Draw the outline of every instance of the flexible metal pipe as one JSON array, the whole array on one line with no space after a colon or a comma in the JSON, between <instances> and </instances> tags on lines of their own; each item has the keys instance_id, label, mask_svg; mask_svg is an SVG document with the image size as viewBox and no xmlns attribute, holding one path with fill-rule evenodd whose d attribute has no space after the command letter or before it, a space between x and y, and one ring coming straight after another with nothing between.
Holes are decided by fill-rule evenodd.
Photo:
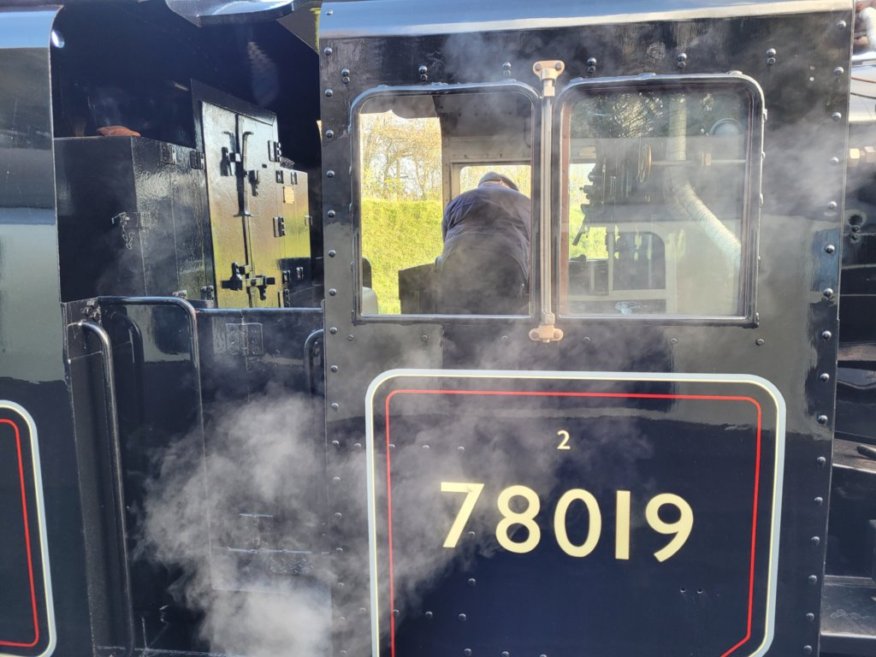
<instances>
[{"instance_id":1,"label":"flexible metal pipe","mask_svg":"<svg viewBox=\"0 0 876 657\"><path fill-rule=\"evenodd\" d=\"M675 205L684 217L701 225L713 242L732 263L739 263L741 256L741 246L739 238L708 208L693 188L684 167L668 167L665 173L664 182L665 198ZM670 97L669 137L666 156L668 161L685 161L687 157L686 135L687 127L687 107L685 95L677 94Z\"/></svg>"}]
</instances>

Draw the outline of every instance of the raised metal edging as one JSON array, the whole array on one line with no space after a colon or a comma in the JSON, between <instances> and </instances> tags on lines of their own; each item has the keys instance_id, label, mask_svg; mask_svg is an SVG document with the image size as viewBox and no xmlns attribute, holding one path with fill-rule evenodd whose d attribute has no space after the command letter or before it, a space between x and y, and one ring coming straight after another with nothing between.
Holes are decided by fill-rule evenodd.
<instances>
[{"instance_id":1,"label":"raised metal edging","mask_svg":"<svg viewBox=\"0 0 876 657\"><path fill-rule=\"evenodd\" d=\"M125 619L125 629L124 656L129 657L134 653L134 615L130 567L128 559L126 509L124 502L124 488L122 476L121 442L118 421L118 409L115 388L114 366L110 338L105 329L92 320L80 320L72 325L95 335L100 342L100 351L103 362L103 377L107 426L108 430L112 472L114 503L116 514L117 539L122 571L122 582L125 605L123 611Z\"/></svg>"}]
</instances>

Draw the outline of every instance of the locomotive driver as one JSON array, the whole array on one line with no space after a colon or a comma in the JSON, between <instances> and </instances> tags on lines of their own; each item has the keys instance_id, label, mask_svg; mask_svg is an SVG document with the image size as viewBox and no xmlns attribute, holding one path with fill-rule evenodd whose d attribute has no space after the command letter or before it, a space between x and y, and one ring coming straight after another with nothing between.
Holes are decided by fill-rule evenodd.
<instances>
[{"instance_id":1,"label":"locomotive driver","mask_svg":"<svg viewBox=\"0 0 876 657\"><path fill-rule=\"evenodd\" d=\"M528 286L530 267L531 202L509 177L489 171L480 180L476 188L460 194L447 205L442 219L443 251L437 260L438 278L437 311L443 314L524 314L528 312Z\"/></svg>"}]
</instances>

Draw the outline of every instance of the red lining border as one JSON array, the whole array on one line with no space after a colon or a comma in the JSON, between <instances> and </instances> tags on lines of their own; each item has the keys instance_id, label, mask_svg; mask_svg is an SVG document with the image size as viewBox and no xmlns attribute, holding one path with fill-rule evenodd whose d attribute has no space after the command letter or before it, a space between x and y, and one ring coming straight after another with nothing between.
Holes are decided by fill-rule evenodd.
<instances>
[{"instance_id":1,"label":"red lining border","mask_svg":"<svg viewBox=\"0 0 876 657\"><path fill-rule=\"evenodd\" d=\"M755 406L757 413L756 448L753 497L752 523L749 571L749 587L746 635L719 657L728 657L751 639L752 632L754 597L756 548L757 540L757 512L759 500L761 467L762 407L755 398L744 396L638 393L570 392L484 390L443 390L399 389L389 392L385 401L387 519L389 556L390 647L391 657L396 657L395 635L396 631L395 615L391 612L395 607L394 575L393 564L391 463L390 448L390 402L396 395L405 394L436 395L467 395L500 396L602 398L669 400L727 401L750 403Z\"/></svg>"},{"instance_id":2,"label":"red lining border","mask_svg":"<svg viewBox=\"0 0 876 657\"><path fill-rule=\"evenodd\" d=\"M12 427L15 438L19 473L22 513L30 590L32 618L33 622L34 639L29 643L0 640L0 646L16 648L33 648L39 643L40 637L37 598L33 564L32 548L25 479L20 428L12 419L0 418L0 424L5 424Z\"/></svg>"}]
</instances>

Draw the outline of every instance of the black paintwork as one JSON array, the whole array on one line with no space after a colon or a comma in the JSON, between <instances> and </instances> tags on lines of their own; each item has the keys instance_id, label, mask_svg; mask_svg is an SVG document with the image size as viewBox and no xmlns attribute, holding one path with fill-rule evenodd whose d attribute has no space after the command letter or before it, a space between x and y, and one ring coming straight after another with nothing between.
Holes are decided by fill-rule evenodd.
<instances>
[{"instance_id":1,"label":"black paintwork","mask_svg":"<svg viewBox=\"0 0 876 657\"><path fill-rule=\"evenodd\" d=\"M135 545L143 483L156 468L149 455L190 434L208 446L210 421L224 411L274 393L310 398L308 409L288 422L309 428L313 453L326 455L327 467L294 473L307 489L306 507L328 528L327 536L295 533L280 509L281 526L263 533L292 540L316 556L282 571L287 574L331 568L335 654L369 654L367 540L364 497L366 388L376 375L393 368L742 373L760 376L776 384L789 406L775 636L769 655L817 653L834 407L840 220L843 180L851 11L632 23L471 33L391 34L323 39L321 82L316 84L316 56L275 22L196 29L156 1L139 4L68 2L56 21L54 9L1 10L0 177L0 399L11 399L30 411L39 432L59 655L122 654L132 649L206 651L211 648L196 635L200 618L168 593L177 572L123 554ZM425 65L429 84L506 81L505 72L535 88L531 62L555 56L568 64L560 86L575 78L741 71L763 86L768 114L754 322L742 324L614 319L560 319L567 336L559 345L532 344L527 335L535 319L360 319L356 314L357 242L350 107L359 94L380 84L418 85ZM67 200L63 176L56 201L56 165L64 150L53 138L80 139L117 115L154 142L174 142L180 153L197 145L187 86L192 77L277 113L286 153L313 171L320 165L320 148L313 124L321 115L326 177L309 176L325 221L315 221L314 245L320 247L325 224L326 318L317 310L248 311L195 309L179 299L105 298L89 304L76 299L107 292L146 295L167 286L96 287L96 273L79 274L84 287L71 290L72 249L59 244L58 208ZM539 574L567 572L557 554L540 553L524 566L505 555L438 578L423 594L441 612L435 641L413 605L400 618L402 654L494 649L505 625L514 645L559 656L581 636L569 621L549 640L535 630L551 622L558 600L518 599L556 594ZM739 606L739 591L717 601L732 573L705 565L703 594L687 586L673 569L664 578L667 616L689 609L686 628L714 622L688 642L684 631L657 639L668 652L703 650L739 624L721 605ZM837 513L855 520L832 534L850 536L856 575L867 558L855 527L870 516L866 468L852 458L839 458ZM703 427L721 434L734 419L684 408L650 408L644 401L635 411L657 413L648 439L673 435L693 443ZM829 623L835 612L867 611L867 597L838 579L825 588L855 599L825 608L826 649L851 654L873 650L869 639L850 639ZM642 618L651 571L643 567L633 582L606 581L599 614L630 604ZM663 452L648 465L674 479L699 466ZM115 376L120 467L116 470L110 397L104 387L109 366ZM608 655L620 644L604 629L608 619L587 631ZM85 318L106 330L114 357L109 363L95 334L78 323ZM867 337L867 310L851 314L848 335ZM247 526L231 536L248 550L264 528ZM257 556L243 570L256 578L278 565ZM638 651L639 627L625 626L624 652ZM65 48L52 51L50 72L49 33L53 26L67 39ZM252 594L251 582L241 580L227 596L238 601ZM867 419L860 414L843 429L858 436ZM729 494L702 495L703 504L726 505ZM437 428L448 421L429 408L424 417ZM478 10L502 18L503 6L495 2ZM858 411L869 402L848 395L848 408ZM127 98L114 115L105 99ZM376 10L374 19L385 33L390 22ZM741 552L739 545L721 545L724 556ZM322 259L315 257L311 267L319 278ZM551 11L569 11L572 3L558 3ZM852 283L866 294L868 278ZM323 357L328 379L322 400ZM851 250L867 255L866 243Z\"/></svg>"},{"instance_id":2,"label":"black paintwork","mask_svg":"<svg viewBox=\"0 0 876 657\"><path fill-rule=\"evenodd\" d=\"M362 401L368 384L381 372L398 367L578 371L746 373L762 376L776 385L788 402L788 434L775 638L768 654L783 655L817 650L818 622L801 623L808 613L818 618L829 483L834 387L818 378L823 372L833 381L837 325L836 301L821 294L827 288L836 289L839 261L836 246L840 237L840 204L842 196L847 79L832 72L847 65L848 32L838 24L849 19L843 12L810 15L649 23L426 36L323 40L322 85L334 93L323 98L324 166L340 174L323 180L324 229L326 257L326 285L338 294L326 298L327 364L339 374L327 373L328 439L338 441L340 450L330 458L330 471L342 471L349 459L364 471ZM420 66L428 67L429 84L501 82L507 61L515 79L536 86L530 69L535 60L561 58L567 65L559 87L574 78L679 73L675 54L686 53L684 73L720 73L738 69L762 85L769 117L765 132L764 199L760 223L755 326L711 326L707 323L625 319L566 319L559 322L566 339L552 345L532 344L527 335L537 320L497 320L355 319L349 312L355 306L356 282L348 273L356 257L358 221L354 186L345 174L353 144L350 109L358 95L378 85L416 85ZM366 523L360 498L353 491L336 493L329 503L344 514L335 536L347 538L336 571L362 584L358 598L347 589L335 592L341 610L361 605L366 593L354 553L363 549ZM367 623L358 621L337 630L336 649L356 650L355 638L368 634ZM459 597L458 609L475 614L488 608L473 593ZM768 63L765 54L771 47L783 53L776 63ZM446 649L460 653L469 646L461 639ZM350 71L350 84L339 83L339 71ZM557 645L547 640L541 651L550 655ZM594 74L587 70L590 57L599 61ZM612 595L629 596L629 590L619 587ZM784 305L791 298L809 302ZM355 542L347 537L362 532Z\"/></svg>"}]
</instances>

